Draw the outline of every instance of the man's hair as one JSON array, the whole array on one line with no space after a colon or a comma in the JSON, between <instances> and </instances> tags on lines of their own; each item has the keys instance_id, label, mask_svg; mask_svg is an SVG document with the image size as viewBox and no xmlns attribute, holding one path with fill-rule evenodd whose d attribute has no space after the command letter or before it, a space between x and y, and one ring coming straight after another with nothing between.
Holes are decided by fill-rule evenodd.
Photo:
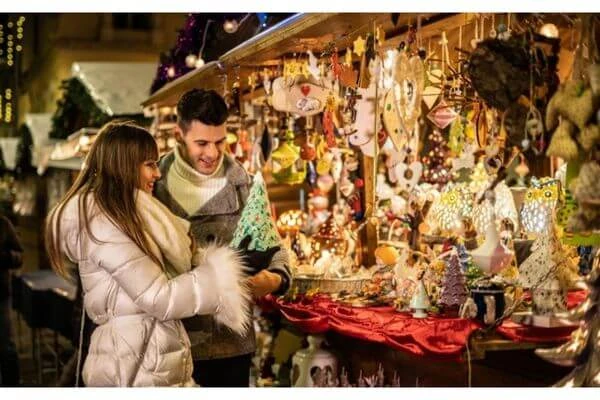
<instances>
[{"instance_id":1,"label":"man's hair","mask_svg":"<svg viewBox=\"0 0 600 400\"><path fill-rule=\"evenodd\" d=\"M217 126L224 124L228 116L228 108L223 98L215 90L193 89L183 94L177 105L177 112L178 124L184 133L188 130L191 124L194 120L199 121L206 125Z\"/></svg>"}]
</instances>

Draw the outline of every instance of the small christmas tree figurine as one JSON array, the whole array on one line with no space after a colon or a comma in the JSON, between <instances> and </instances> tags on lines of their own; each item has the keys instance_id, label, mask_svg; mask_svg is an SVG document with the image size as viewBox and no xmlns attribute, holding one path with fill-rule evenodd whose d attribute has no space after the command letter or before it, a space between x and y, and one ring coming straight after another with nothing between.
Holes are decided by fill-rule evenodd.
<instances>
[{"instance_id":1,"label":"small christmas tree figurine","mask_svg":"<svg viewBox=\"0 0 600 400\"><path fill-rule=\"evenodd\" d=\"M467 296L466 282L464 274L461 268L458 255L455 253L449 256L446 266L443 282L443 286L439 302L443 307L451 309L454 308L458 309L466 300Z\"/></svg>"},{"instance_id":2,"label":"small christmas tree figurine","mask_svg":"<svg viewBox=\"0 0 600 400\"><path fill-rule=\"evenodd\" d=\"M448 165L449 159L450 161L448 146L440 131L434 130L432 134L429 135L429 140L432 146L428 153L421 159L425 169L423 173L422 181L437 185L439 189L450 180L451 176L450 169Z\"/></svg>"},{"instance_id":3,"label":"small christmas tree figurine","mask_svg":"<svg viewBox=\"0 0 600 400\"><path fill-rule=\"evenodd\" d=\"M270 205L267 194L266 186L262 175L259 171L254 177L253 184L250 190L246 205L243 211L232 239L230 246L233 248L237 248L245 237L250 236L251 240L248 246L248 250L252 250L265 251L276 246L281 246L281 240L270 211Z\"/></svg>"}]
</instances>

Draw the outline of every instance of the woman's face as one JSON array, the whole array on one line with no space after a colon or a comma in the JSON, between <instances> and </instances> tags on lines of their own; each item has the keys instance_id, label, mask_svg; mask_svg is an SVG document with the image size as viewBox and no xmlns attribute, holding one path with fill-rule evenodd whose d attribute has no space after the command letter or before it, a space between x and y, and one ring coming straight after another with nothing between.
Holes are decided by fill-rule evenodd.
<instances>
[{"instance_id":1,"label":"woman's face","mask_svg":"<svg viewBox=\"0 0 600 400\"><path fill-rule=\"evenodd\" d=\"M153 192L154 184L161 176L158 166L157 160L147 160L142 163L140 167L139 180L139 189L151 194Z\"/></svg>"}]
</instances>

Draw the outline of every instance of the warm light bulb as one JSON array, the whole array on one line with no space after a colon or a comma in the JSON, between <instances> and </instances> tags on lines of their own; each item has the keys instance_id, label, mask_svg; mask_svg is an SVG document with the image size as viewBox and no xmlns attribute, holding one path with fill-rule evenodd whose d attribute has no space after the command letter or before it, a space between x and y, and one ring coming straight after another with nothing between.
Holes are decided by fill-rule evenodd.
<instances>
[{"instance_id":1,"label":"warm light bulb","mask_svg":"<svg viewBox=\"0 0 600 400\"><path fill-rule=\"evenodd\" d=\"M205 65L205 61L201 58L203 57L199 57L196 61L195 66L197 69L203 67Z\"/></svg>"},{"instance_id":2,"label":"warm light bulb","mask_svg":"<svg viewBox=\"0 0 600 400\"><path fill-rule=\"evenodd\" d=\"M549 23L545 24L540 28L539 33L544 36L550 38L558 38L559 36L559 31L557 27L553 24L552 23Z\"/></svg>"},{"instance_id":3,"label":"warm light bulb","mask_svg":"<svg viewBox=\"0 0 600 400\"><path fill-rule=\"evenodd\" d=\"M231 34L236 32L239 26L238 22L235 20L225 20L225 22L223 24L223 28L225 31L226 32Z\"/></svg>"},{"instance_id":4,"label":"warm light bulb","mask_svg":"<svg viewBox=\"0 0 600 400\"><path fill-rule=\"evenodd\" d=\"M172 66L168 68L167 73L168 77L173 78L175 75L175 68Z\"/></svg>"},{"instance_id":5,"label":"warm light bulb","mask_svg":"<svg viewBox=\"0 0 600 400\"><path fill-rule=\"evenodd\" d=\"M194 54L188 54L185 59L185 63L188 68L194 68L196 64L197 58L198 57Z\"/></svg>"}]
</instances>

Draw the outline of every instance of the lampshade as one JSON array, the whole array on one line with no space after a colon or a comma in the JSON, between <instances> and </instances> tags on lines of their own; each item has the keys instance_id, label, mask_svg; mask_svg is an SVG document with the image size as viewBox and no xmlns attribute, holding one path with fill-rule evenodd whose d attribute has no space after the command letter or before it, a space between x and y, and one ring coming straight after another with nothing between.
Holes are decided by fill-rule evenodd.
<instances>
[{"instance_id":1,"label":"lampshade","mask_svg":"<svg viewBox=\"0 0 600 400\"><path fill-rule=\"evenodd\" d=\"M526 192L520 213L521 221L524 229L527 233L536 235L545 232L552 221L552 216L558 203L560 194L560 184L558 180L546 177L539 179L532 178L531 186Z\"/></svg>"},{"instance_id":2,"label":"lampshade","mask_svg":"<svg viewBox=\"0 0 600 400\"><path fill-rule=\"evenodd\" d=\"M334 217L330 216L320 227L317 233L311 238L311 258L313 262L325 255L334 255L340 257L346 256L347 242L343 236L342 231L335 221Z\"/></svg>"},{"instance_id":3,"label":"lampshade","mask_svg":"<svg viewBox=\"0 0 600 400\"><path fill-rule=\"evenodd\" d=\"M281 214L277 221L277 227L279 231L282 235L298 232L305 224L307 219L307 214L300 210L294 209L296 210L289 210Z\"/></svg>"},{"instance_id":4,"label":"lampshade","mask_svg":"<svg viewBox=\"0 0 600 400\"><path fill-rule=\"evenodd\" d=\"M431 210L428 214L428 220L431 224L437 226L444 231L451 231L460 230L462 226L461 219L464 217L471 217L473 206L473 195L466 183L460 183L458 184L448 184L443 190L440 195L433 203Z\"/></svg>"},{"instance_id":5,"label":"lampshade","mask_svg":"<svg viewBox=\"0 0 600 400\"><path fill-rule=\"evenodd\" d=\"M487 199L486 199L480 203L474 205L472 218L477 231L480 235L484 235L486 232L488 224L492 221L492 215L491 210L493 209L495 216L495 220L497 227L502 219L510 219L515 227L515 229L518 229L519 223L518 215L512 193L504 182L500 182L496 187L494 191L495 197L495 201L494 205ZM476 197L479 198L480 194Z\"/></svg>"}]
</instances>

